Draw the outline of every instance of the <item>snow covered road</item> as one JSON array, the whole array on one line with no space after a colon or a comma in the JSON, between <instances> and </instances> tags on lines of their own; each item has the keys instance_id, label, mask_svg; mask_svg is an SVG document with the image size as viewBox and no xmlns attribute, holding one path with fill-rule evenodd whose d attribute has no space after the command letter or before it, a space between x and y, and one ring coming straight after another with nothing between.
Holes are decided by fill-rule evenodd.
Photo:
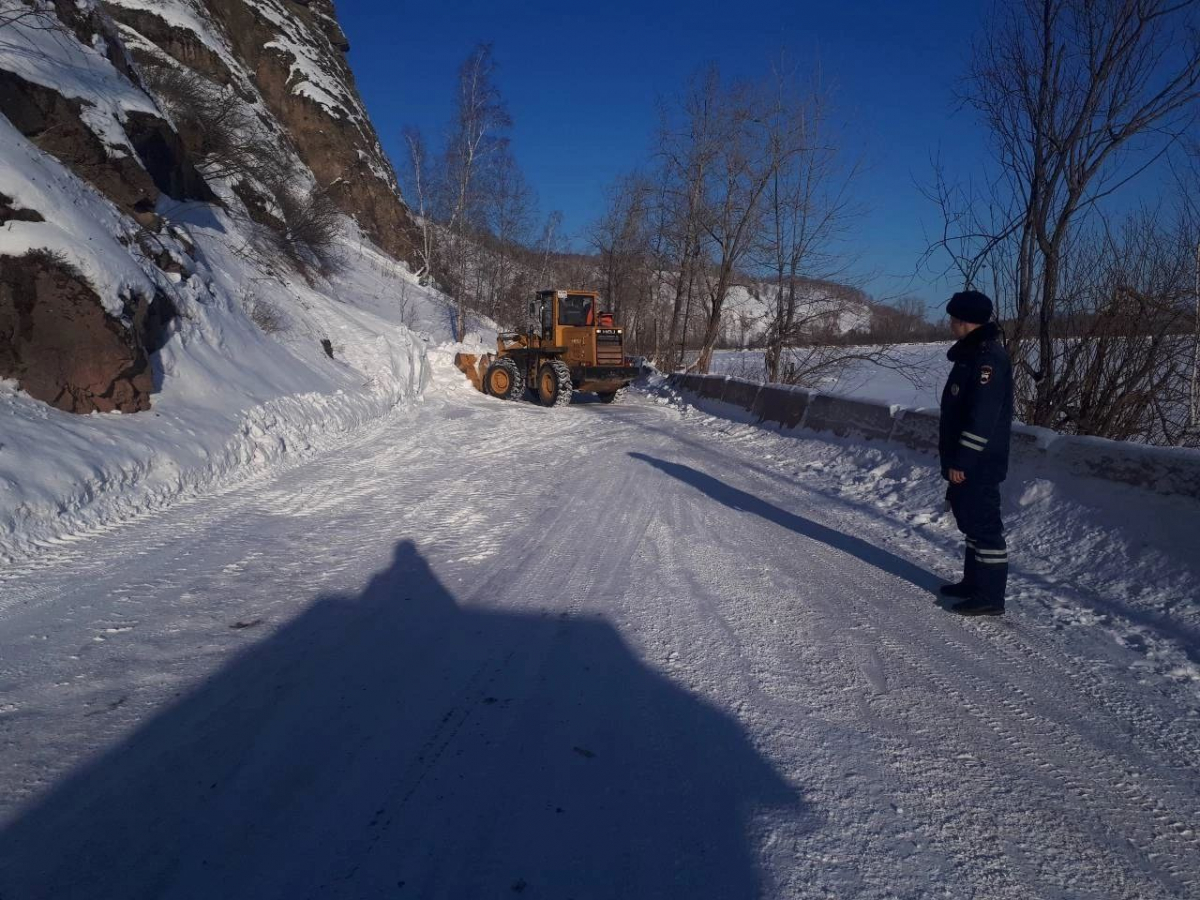
<instances>
[{"instance_id":1,"label":"snow covered road","mask_svg":"<svg viewBox=\"0 0 1200 900\"><path fill-rule=\"evenodd\" d=\"M936 606L933 591L954 565L943 546L870 505L849 502L750 440L723 439L645 393L622 405L577 404L559 411L502 403L443 384L424 405L380 421L335 451L73 544L0 577L0 898L699 898L802 897L1158 898L1200 896L1200 701L1195 683L1148 676L1137 652L1095 629L1066 628L1035 601L1039 587L1017 572L1014 611L1005 621L961 620Z\"/></svg>"}]
</instances>

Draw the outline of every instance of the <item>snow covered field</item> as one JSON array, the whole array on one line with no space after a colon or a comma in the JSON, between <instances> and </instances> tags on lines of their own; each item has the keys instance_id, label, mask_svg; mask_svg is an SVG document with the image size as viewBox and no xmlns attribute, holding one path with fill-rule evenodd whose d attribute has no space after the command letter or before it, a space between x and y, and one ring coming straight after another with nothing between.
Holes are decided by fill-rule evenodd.
<instances>
[{"instance_id":1,"label":"snow covered field","mask_svg":"<svg viewBox=\"0 0 1200 900\"><path fill-rule=\"evenodd\" d=\"M474 393L436 350L425 403L398 406L329 449L286 468L262 469L220 492L9 565L0 589L0 896L18 898L575 897L1182 898L1200 891L1200 632L1195 505L1125 489L1013 476L1005 497L1015 561L1011 614L1003 621L959 620L933 602L938 578L954 575L959 548L930 459L876 446L788 437L710 417L659 386L623 405L511 406Z\"/></svg>"},{"instance_id":2,"label":"snow covered field","mask_svg":"<svg viewBox=\"0 0 1200 900\"><path fill-rule=\"evenodd\" d=\"M898 345L892 353L904 366L903 371L867 361L853 361L844 370L820 385L819 389L824 392L913 408L938 408L940 392L950 368L946 353L952 341L948 339L945 343ZM725 350L714 353L712 373L730 375L757 381L763 381L763 350Z\"/></svg>"}]
</instances>

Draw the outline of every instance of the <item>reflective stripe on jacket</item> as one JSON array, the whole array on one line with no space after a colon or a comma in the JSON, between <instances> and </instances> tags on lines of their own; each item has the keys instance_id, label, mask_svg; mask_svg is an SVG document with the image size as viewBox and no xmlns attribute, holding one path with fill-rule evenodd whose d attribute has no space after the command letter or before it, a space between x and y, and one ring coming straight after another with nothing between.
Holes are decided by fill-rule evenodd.
<instances>
[{"instance_id":1,"label":"reflective stripe on jacket","mask_svg":"<svg viewBox=\"0 0 1200 900\"><path fill-rule=\"evenodd\" d=\"M994 323L989 323L976 329L949 349L948 358L954 364L942 394L939 445L942 474L946 479L950 469L962 470L968 479L983 483L999 483L1007 477L1013 410L1013 381L1010 359L1000 340L999 327Z\"/></svg>"}]
</instances>

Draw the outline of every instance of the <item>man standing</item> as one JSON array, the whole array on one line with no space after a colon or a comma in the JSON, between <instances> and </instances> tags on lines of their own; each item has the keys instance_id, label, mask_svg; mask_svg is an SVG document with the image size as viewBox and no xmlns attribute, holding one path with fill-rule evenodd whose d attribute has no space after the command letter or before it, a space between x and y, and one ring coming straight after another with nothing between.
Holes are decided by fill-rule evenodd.
<instances>
[{"instance_id":1,"label":"man standing","mask_svg":"<svg viewBox=\"0 0 1200 900\"><path fill-rule=\"evenodd\" d=\"M1007 476L1013 405L1012 365L1002 344L998 325L992 321L993 303L987 296L974 290L954 294L947 306L955 342L947 354L953 367L941 398L939 453L943 478L949 482L947 498L959 529L967 539L963 580L941 587L941 594L962 600L952 610L963 615L1003 615L1009 561L1001 517L999 485Z\"/></svg>"}]
</instances>

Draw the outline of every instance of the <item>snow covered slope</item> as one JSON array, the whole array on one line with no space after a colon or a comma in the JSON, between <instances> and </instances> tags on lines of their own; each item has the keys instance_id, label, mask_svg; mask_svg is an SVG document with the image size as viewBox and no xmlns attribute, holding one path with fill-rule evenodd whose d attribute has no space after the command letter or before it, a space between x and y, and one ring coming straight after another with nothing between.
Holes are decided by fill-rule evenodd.
<instances>
[{"instance_id":1,"label":"snow covered slope","mask_svg":"<svg viewBox=\"0 0 1200 900\"><path fill-rule=\"evenodd\" d=\"M219 484L230 484L280 459L304 454L419 398L429 378L428 348L449 339L451 316L444 297L416 283L407 266L371 238L408 217L345 66L331 5L232 0L52 4L47 0L0 0L0 80L5 84L0 119L0 361L17 375L0 383L0 565ZM218 171L205 163L205 146L175 132L171 111L148 86L145 70L166 68L225 92L241 135L277 145L273 163L285 166L288 187L308 195L329 189L347 215L333 214L333 235L317 266L307 249L289 259L278 238L242 200L260 170ZM70 414L43 401L66 408L125 409L127 413ZM404 234L388 232L381 243L399 247ZM286 74L283 86L271 80L278 65ZM336 177L357 186L337 188Z\"/></svg>"},{"instance_id":2,"label":"snow covered slope","mask_svg":"<svg viewBox=\"0 0 1200 900\"><path fill-rule=\"evenodd\" d=\"M334 281L309 285L301 278L263 268L244 258L228 220L218 211L206 209L176 219L176 226L200 251L195 272L173 292L179 315L168 341L154 357L157 385L152 412L79 416L57 410L20 392L10 380L0 391L0 563L30 552L61 536L108 524L274 461L284 454L320 446L329 436L347 432L377 419L398 404L418 398L429 377L425 351L433 334L447 338L447 308L437 297L415 284L406 268L367 246L345 246L346 266ZM321 341L328 340L334 357L327 356Z\"/></svg>"},{"instance_id":3,"label":"snow covered slope","mask_svg":"<svg viewBox=\"0 0 1200 900\"><path fill-rule=\"evenodd\" d=\"M872 310L862 293L848 286L812 281L800 286L795 320L797 328L809 332L826 332L838 335L869 328L872 320ZM729 340L738 345L745 346L764 337L774 321L777 286L767 281L732 285L726 299L724 331Z\"/></svg>"},{"instance_id":4,"label":"snow covered slope","mask_svg":"<svg viewBox=\"0 0 1200 900\"><path fill-rule=\"evenodd\" d=\"M913 408L937 408L940 401L940 392L950 369L946 354L950 342L927 344L906 344L889 347L885 359L873 358L877 348L869 347L860 355L867 358L849 358L844 365L830 366L819 384L805 386L824 392ZM711 372L757 381L764 381L764 350L719 350L714 353ZM845 351L848 357L855 356L855 347Z\"/></svg>"}]
</instances>

